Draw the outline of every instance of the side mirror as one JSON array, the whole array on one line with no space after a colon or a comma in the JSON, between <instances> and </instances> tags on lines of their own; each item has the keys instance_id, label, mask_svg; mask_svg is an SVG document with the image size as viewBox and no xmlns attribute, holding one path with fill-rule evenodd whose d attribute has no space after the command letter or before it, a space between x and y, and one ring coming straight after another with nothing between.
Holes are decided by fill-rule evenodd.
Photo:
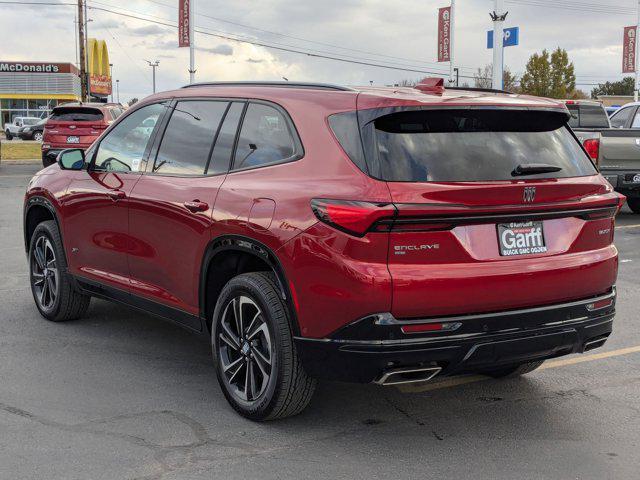
<instances>
[{"instance_id":1,"label":"side mirror","mask_svg":"<svg viewBox=\"0 0 640 480\"><path fill-rule=\"evenodd\" d=\"M81 149L65 149L58 154L57 158L57 162L62 169L69 170L82 170L85 165L85 152Z\"/></svg>"}]
</instances>

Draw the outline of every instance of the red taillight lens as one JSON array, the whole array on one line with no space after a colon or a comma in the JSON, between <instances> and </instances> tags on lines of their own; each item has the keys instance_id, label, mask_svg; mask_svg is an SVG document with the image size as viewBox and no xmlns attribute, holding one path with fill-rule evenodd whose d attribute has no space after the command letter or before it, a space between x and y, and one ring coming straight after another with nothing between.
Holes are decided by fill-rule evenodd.
<instances>
[{"instance_id":1,"label":"red taillight lens","mask_svg":"<svg viewBox=\"0 0 640 480\"><path fill-rule=\"evenodd\" d=\"M431 332L452 331L458 329L462 324L459 322L447 322L445 323L429 323L410 325L404 325L401 327L401 331L406 334L418 333Z\"/></svg>"},{"instance_id":2,"label":"red taillight lens","mask_svg":"<svg viewBox=\"0 0 640 480\"><path fill-rule=\"evenodd\" d=\"M389 203L380 203L356 201L333 200L327 199L313 199L311 202L311 207L314 213L319 220L340 230L355 236L362 236L379 220L383 218L391 218L395 215L396 211L395 207Z\"/></svg>"},{"instance_id":3,"label":"red taillight lens","mask_svg":"<svg viewBox=\"0 0 640 480\"><path fill-rule=\"evenodd\" d=\"M589 154L590 158L597 162L599 155L599 149L600 143L599 139L588 139L583 142L583 145L588 154Z\"/></svg>"}]
</instances>

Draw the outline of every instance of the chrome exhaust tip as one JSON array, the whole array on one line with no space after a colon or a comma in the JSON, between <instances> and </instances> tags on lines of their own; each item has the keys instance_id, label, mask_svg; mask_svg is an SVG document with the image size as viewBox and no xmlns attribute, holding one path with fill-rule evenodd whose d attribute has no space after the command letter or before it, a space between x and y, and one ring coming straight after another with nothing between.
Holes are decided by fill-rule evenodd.
<instances>
[{"instance_id":1,"label":"chrome exhaust tip","mask_svg":"<svg viewBox=\"0 0 640 480\"><path fill-rule=\"evenodd\" d=\"M439 373L442 369L441 367L430 367L418 368L412 367L410 368L402 368L385 371L374 383L386 386L429 381Z\"/></svg>"},{"instance_id":2,"label":"chrome exhaust tip","mask_svg":"<svg viewBox=\"0 0 640 480\"><path fill-rule=\"evenodd\" d=\"M584 343L583 348L583 352L584 352L597 348L601 346L606 342L608 336L604 336L599 338L593 339Z\"/></svg>"}]
</instances>

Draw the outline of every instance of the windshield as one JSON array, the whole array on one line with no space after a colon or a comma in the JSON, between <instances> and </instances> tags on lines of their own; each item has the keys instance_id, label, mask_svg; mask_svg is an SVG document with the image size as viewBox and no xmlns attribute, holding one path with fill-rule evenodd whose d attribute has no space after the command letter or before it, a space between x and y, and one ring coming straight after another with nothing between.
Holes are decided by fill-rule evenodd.
<instances>
[{"instance_id":1,"label":"windshield","mask_svg":"<svg viewBox=\"0 0 640 480\"><path fill-rule=\"evenodd\" d=\"M27 118L23 119L23 124L26 125L34 125L40 121L40 119L36 118Z\"/></svg>"},{"instance_id":2,"label":"windshield","mask_svg":"<svg viewBox=\"0 0 640 480\"><path fill-rule=\"evenodd\" d=\"M406 110L378 117L366 124L363 130L365 156L371 176L382 180L414 182L443 182L513 180L515 167L537 164L561 168L557 172L534 173L526 178L559 178L592 175L596 173L595 168L565 124L566 117L559 112L498 110Z\"/></svg>"},{"instance_id":3,"label":"windshield","mask_svg":"<svg viewBox=\"0 0 640 480\"><path fill-rule=\"evenodd\" d=\"M55 108L50 118L53 121L101 121L103 118L103 114L99 109L83 107L63 107L61 108Z\"/></svg>"}]
</instances>

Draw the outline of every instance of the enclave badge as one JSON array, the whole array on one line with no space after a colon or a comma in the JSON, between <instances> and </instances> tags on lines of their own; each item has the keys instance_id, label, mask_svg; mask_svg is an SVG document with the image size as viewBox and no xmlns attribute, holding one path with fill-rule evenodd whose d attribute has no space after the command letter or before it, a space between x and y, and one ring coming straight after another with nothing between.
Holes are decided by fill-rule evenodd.
<instances>
[{"instance_id":1,"label":"enclave badge","mask_svg":"<svg viewBox=\"0 0 640 480\"><path fill-rule=\"evenodd\" d=\"M526 203L530 203L534 201L536 194L536 187L526 187L524 188L523 197L523 201Z\"/></svg>"}]
</instances>

